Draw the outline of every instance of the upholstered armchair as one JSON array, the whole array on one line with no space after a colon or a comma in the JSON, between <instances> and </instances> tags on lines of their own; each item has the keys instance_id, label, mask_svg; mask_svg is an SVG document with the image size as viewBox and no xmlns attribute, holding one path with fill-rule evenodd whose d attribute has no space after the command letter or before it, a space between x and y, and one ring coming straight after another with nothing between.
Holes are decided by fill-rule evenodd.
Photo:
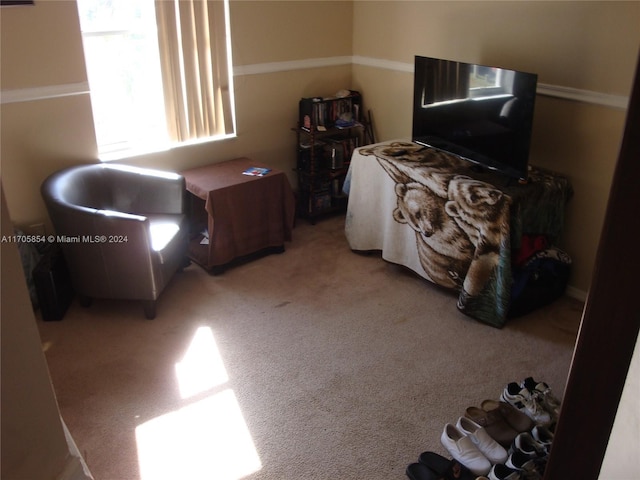
<instances>
[{"instance_id":1,"label":"upholstered armchair","mask_svg":"<svg viewBox=\"0 0 640 480\"><path fill-rule=\"evenodd\" d=\"M185 266L188 235L188 228L184 210L185 182L179 174L112 164L94 164L73 167L54 173L43 182L41 192L70 273L75 291L80 295L81 303L88 306L93 298L124 299L142 300L146 318L156 318L156 301L176 271Z\"/></svg>"}]
</instances>

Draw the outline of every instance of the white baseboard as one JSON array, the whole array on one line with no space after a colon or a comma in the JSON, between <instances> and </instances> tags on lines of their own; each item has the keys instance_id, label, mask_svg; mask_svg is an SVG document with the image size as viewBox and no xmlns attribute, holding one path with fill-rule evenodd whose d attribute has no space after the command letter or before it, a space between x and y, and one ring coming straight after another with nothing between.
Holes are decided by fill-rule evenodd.
<instances>
[{"instance_id":1,"label":"white baseboard","mask_svg":"<svg viewBox=\"0 0 640 480\"><path fill-rule=\"evenodd\" d=\"M70 455L67 459L67 461L63 470L56 478L56 480L93 480L93 477L87 475L84 469L80 458Z\"/></svg>"},{"instance_id":2,"label":"white baseboard","mask_svg":"<svg viewBox=\"0 0 640 480\"><path fill-rule=\"evenodd\" d=\"M83 458L64 421L61 416L61 420L65 435L69 449L69 455L62 471L56 478L56 480L94 480L94 478L90 472Z\"/></svg>"},{"instance_id":3,"label":"white baseboard","mask_svg":"<svg viewBox=\"0 0 640 480\"><path fill-rule=\"evenodd\" d=\"M588 296L588 292L579 289L575 287L568 285L565 292L568 297L578 300L582 302L586 302Z\"/></svg>"}]
</instances>

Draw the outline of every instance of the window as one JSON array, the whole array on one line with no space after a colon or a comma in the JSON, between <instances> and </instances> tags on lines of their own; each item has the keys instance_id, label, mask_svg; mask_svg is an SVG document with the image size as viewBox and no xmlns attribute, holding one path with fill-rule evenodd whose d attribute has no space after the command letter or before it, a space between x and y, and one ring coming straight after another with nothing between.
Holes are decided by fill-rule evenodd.
<instances>
[{"instance_id":1,"label":"window","mask_svg":"<svg viewBox=\"0 0 640 480\"><path fill-rule=\"evenodd\" d=\"M233 92L232 88L230 44L228 34L228 1L178 0L78 0L78 5L99 153L102 160L169 148L173 144L223 138L234 133Z\"/></svg>"},{"instance_id":2,"label":"window","mask_svg":"<svg viewBox=\"0 0 640 480\"><path fill-rule=\"evenodd\" d=\"M499 68L477 65L473 65L469 77L469 97L476 99L512 97L514 77L513 72L504 70Z\"/></svg>"}]
</instances>

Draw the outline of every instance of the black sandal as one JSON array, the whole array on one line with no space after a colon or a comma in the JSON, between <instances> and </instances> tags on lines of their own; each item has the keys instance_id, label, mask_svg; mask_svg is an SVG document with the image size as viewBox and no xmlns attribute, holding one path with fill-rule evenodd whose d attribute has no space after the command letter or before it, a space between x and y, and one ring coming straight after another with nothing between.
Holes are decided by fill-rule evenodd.
<instances>
[{"instance_id":1,"label":"black sandal","mask_svg":"<svg viewBox=\"0 0 640 480\"><path fill-rule=\"evenodd\" d=\"M428 452L430 451L421 453L419 459L419 463L425 466L435 474L437 479L452 480L476 480L477 476L474 474L466 467L456 460L450 460L434 452Z\"/></svg>"},{"instance_id":2,"label":"black sandal","mask_svg":"<svg viewBox=\"0 0 640 480\"><path fill-rule=\"evenodd\" d=\"M411 463L406 470L406 475L412 480L440 480L440 478L431 470L426 466L421 463Z\"/></svg>"}]
</instances>

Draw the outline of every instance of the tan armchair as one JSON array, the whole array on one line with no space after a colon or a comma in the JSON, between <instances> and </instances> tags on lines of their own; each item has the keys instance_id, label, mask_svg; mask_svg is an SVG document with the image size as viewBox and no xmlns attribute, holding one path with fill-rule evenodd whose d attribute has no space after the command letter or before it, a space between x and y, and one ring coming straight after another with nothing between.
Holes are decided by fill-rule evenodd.
<instances>
[{"instance_id":1,"label":"tan armchair","mask_svg":"<svg viewBox=\"0 0 640 480\"><path fill-rule=\"evenodd\" d=\"M93 298L129 299L142 300L146 317L152 320L156 313L156 301L176 271L186 264L188 226L184 211L185 182L183 177L178 174L111 164L94 164L73 167L54 173L43 182L41 191L71 275L74 289L80 296L82 304L89 305Z\"/></svg>"}]
</instances>

